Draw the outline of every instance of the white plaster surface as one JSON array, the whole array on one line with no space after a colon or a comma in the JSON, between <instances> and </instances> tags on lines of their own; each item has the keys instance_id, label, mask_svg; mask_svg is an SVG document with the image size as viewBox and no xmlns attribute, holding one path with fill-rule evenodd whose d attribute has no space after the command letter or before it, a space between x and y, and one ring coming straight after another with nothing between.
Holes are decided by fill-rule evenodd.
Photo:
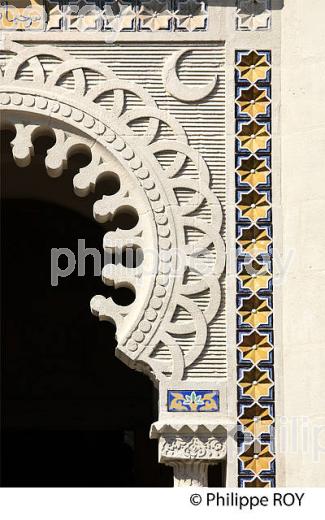
<instances>
[{"instance_id":1,"label":"white plaster surface","mask_svg":"<svg viewBox=\"0 0 325 520\"><path fill-rule=\"evenodd\" d=\"M325 0L285 0L282 15L281 117L282 135L282 172L281 176L283 231L283 259L292 258L283 280L282 292L283 314L283 363L282 410L285 417L284 422L294 429L298 426L295 447L294 442L294 430L289 435L291 445L285 447L284 465L285 477L284 483L288 486L325 486L325 393L324 389L325 373L325 270L324 265L325 243L325 170L324 163L325 141L325 106L323 99L325 80L325 34L324 30Z\"/></svg>"}]
</instances>

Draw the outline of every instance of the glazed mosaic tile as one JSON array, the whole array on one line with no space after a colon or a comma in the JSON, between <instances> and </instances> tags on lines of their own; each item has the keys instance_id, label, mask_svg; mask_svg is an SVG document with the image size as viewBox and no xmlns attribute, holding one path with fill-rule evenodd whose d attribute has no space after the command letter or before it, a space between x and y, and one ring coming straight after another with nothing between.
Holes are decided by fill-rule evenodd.
<instances>
[{"instance_id":1,"label":"glazed mosaic tile","mask_svg":"<svg viewBox=\"0 0 325 520\"><path fill-rule=\"evenodd\" d=\"M220 408L219 401L219 391L207 390L168 390L167 398L168 408L168 412L218 412Z\"/></svg>"},{"instance_id":2,"label":"glazed mosaic tile","mask_svg":"<svg viewBox=\"0 0 325 520\"><path fill-rule=\"evenodd\" d=\"M273 244L271 156L272 148L271 83L271 53L266 50L236 51L235 89L236 142L235 146L236 168L236 230L237 252L237 379L238 419L238 486L243 487L275 487L276 481L274 439L274 424L275 420L274 399L273 277L273 267L272 254Z\"/></svg>"},{"instance_id":3,"label":"glazed mosaic tile","mask_svg":"<svg viewBox=\"0 0 325 520\"><path fill-rule=\"evenodd\" d=\"M205 1L195 0L61 0L22 0L17 8L14 2L2 2L0 6L0 30L58 31L68 31L85 32L89 31L102 32L120 32L129 31L140 32L144 31L155 32L185 32L206 31L208 24L208 6Z\"/></svg>"}]
</instances>

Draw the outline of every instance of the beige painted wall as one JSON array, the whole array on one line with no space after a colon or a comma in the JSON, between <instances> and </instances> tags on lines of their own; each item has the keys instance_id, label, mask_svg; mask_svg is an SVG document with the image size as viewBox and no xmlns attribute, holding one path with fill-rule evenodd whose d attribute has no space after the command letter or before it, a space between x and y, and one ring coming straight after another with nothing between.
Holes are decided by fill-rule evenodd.
<instances>
[{"instance_id":1,"label":"beige painted wall","mask_svg":"<svg viewBox=\"0 0 325 520\"><path fill-rule=\"evenodd\" d=\"M284 379L282 391L283 413L291 428L298 426L299 433L296 447L291 443L285 450L284 465L286 486L325 486L325 104L323 96L325 85L325 0L284 0L285 5L282 14L282 91L281 95L282 157L281 190L283 229L283 258L285 262L292 258L283 280L282 292L283 310L283 347ZM317 461L317 443L323 452ZM305 437L305 446L301 443Z\"/></svg>"}]
</instances>

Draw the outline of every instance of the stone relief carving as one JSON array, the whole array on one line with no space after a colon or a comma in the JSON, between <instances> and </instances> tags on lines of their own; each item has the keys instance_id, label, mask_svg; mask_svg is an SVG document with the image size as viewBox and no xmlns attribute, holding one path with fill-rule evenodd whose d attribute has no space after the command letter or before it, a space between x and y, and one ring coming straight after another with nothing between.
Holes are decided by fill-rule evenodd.
<instances>
[{"instance_id":1,"label":"stone relief carving","mask_svg":"<svg viewBox=\"0 0 325 520\"><path fill-rule=\"evenodd\" d=\"M151 434L152 438L159 437L159 461L173 467L174 473L174 487L193 486L198 486L202 487L208 485L208 468L209 464L217 464L226 458L227 446L227 434L224 428L211 423L200 424L188 423L187 425L175 424L166 424L155 423L151 429Z\"/></svg>"},{"instance_id":2,"label":"stone relief carving","mask_svg":"<svg viewBox=\"0 0 325 520\"><path fill-rule=\"evenodd\" d=\"M170 459L174 458L179 459L196 459L214 460L226 457L225 456L225 441L214 437L195 437L187 435L174 435L176 436L161 437L161 459L167 458Z\"/></svg>"},{"instance_id":3,"label":"stone relief carving","mask_svg":"<svg viewBox=\"0 0 325 520\"><path fill-rule=\"evenodd\" d=\"M177 75L177 70L178 62L181 58L181 57L195 49L184 49L186 50L175 51L166 61L162 72L163 80L166 91L174 97L185 102L192 102L202 100L212 93L217 84L217 77L212 80L209 84L201 86L196 86L194 87L186 85L180 81Z\"/></svg>"},{"instance_id":4,"label":"stone relief carving","mask_svg":"<svg viewBox=\"0 0 325 520\"><path fill-rule=\"evenodd\" d=\"M202 353L207 341L207 326L218 311L221 295L219 278L224 268L225 257L223 241L220 236L222 213L219 202L209 187L209 170L199 153L189 146L185 131L176 119L166 112L159 110L154 100L142 86L121 80L107 67L93 61L72 59L66 52L59 48L45 46L25 48L15 43L6 43L5 51L11 56L3 68L3 77L0 84L3 118L16 127L17 135L12 144L14 158L19 166L27 166L33 153L33 137L38 129L51 126L57 141L46 157L47 172L53 177L62 175L72 150L83 148L91 151L92 161L73 178L74 190L78 196L85 196L95 188L96 182L100 177L114 173L121 178L121 188L116 194L104 197L94 204L94 218L100 222L110 220L124 206L138 215L138 223L132 230L108 232L104 238L104 248L142 247L145 257L141 266L132 270L121 266L105 265L102 276L104 284L132 287L136 294L135 302L127 307L118 306L111 300L97 294L91 302L91 311L103 320L111 320L116 324L118 344L117 355L131 366L146 371L156 380L182 380L184 372ZM189 180L181 173L185 161L190 161L199 173L199 180ZM90 70L103 77L100 85L89 87L85 70ZM204 202L211 216L210 223L192 215ZM156 347L163 344L170 350L171 360L164 360L155 358ZM139 108L128 110L124 100L127 93L139 98ZM193 343L186 351L182 350L176 338L193 334ZM52 72L45 72L42 62L43 56L53 56L56 62ZM196 242L187 243L186 228L194 228L200 235ZM204 291L209 295L204 310L198 306L195 297ZM72 77L72 91L60 86L60 80L68 74ZM173 159L168 166L160 164L160 155L167 151L172 154ZM103 109L99 100L108 95L112 96L111 109ZM20 69L30 67L32 81L20 79ZM189 268L197 273L196 283L188 283L185 274ZM162 124L167 126L171 135L169 139L161 138L158 131ZM145 130L139 135L135 125L138 120L146 120ZM186 199L177 197L180 189L187 194ZM179 318L180 310L188 316L186 320Z\"/></svg>"},{"instance_id":5,"label":"stone relief carving","mask_svg":"<svg viewBox=\"0 0 325 520\"><path fill-rule=\"evenodd\" d=\"M271 21L270 0L238 0L238 5L236 13L236 17L237 27L238 30L247 31L268 30L271 26Z\"/></svg>"},{"instance_id":6,"label":"stone relief carving","mask_svg":"<svg viewBox=\"0 0 325 520\"><path fill-rule=\"evenodd\" d=\"M211 464L217 464L225 460L227 451L227 432L226 428L218 424L218 421L194 422L189 421L177 422L173 420L169 422L165 420L154 423L151 428L150 434L151 438L159 438L159 461L173 467L174 473L174 487L193 486L208 486L208 466Z\"/></svg>"}]
</instances>

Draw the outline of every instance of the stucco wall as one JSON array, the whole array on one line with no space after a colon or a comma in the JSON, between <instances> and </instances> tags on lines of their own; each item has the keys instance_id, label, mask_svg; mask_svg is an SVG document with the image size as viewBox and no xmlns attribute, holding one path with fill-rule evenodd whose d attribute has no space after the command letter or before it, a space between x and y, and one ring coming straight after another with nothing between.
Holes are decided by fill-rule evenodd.
<instances>
[{"instance_id":1,"label":"stucco wall","mask_svg":"<svg viewBox=\"0 0 325 520\"><path fill-rule=\"evenodd\" d=\"M324 251L325 237L325 168L324 164L325 146L325 105L323 99L325 80L325 34L324 30L325 10L325 0L286 0L282 15L282 91L281 95L282 159L281 188L283 236L283 262L288 263L282 284L283 322L283 371L284 379L282 391L284 422L290 426L289 436L292 440L285 450L284 464L286 486L325 486L325 393L324 389L325 373L325 285ZM298 431L295 446L293 436L297 425ZM317 450L323 449L317 460Z\"/></svg>"}]
</instances>

